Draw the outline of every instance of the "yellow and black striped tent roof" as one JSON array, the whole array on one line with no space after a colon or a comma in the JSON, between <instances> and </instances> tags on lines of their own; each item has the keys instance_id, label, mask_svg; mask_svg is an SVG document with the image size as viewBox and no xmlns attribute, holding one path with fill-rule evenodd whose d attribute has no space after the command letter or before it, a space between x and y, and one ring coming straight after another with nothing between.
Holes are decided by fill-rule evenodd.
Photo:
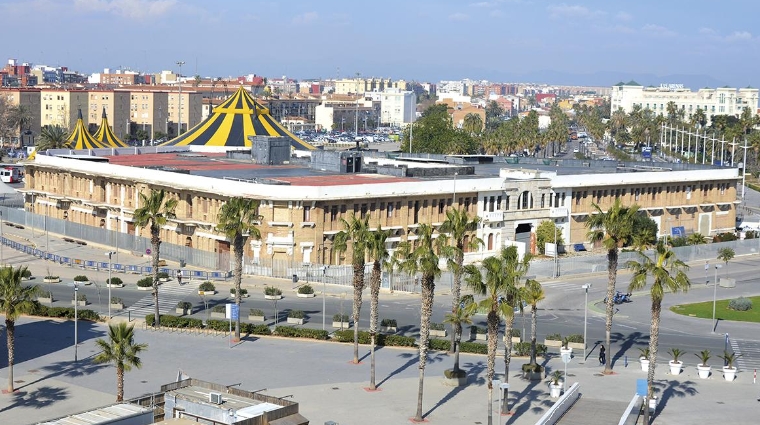
<instances>
[{"instance_id":1,"label":"yellow and black striped tent roof","mask_svg":"<svg viewBox=\"0 0 760 425\"><path fill-rule=\"evenodd\" d=\"M103 107L103 111L101 124L94 136L95 139L107 147L127 147L127 144L120 140L113 132L110 126L109 126L105 109Z\"/></svg>"},{"instance_id":2,"label":"yellow and black striped tent roof","mask_svg":"<svg viewBox=\"0 0 760 425\"><path fill-rule=\"evenodd\" d=\"M256 135L273 136L281 136L290 139L291 146L298 150L314 150L315 147L295 136L286 129L270 115L269 110L256 102L250 94L241 86L232 96L216 107L208 118L180 136L165 143L166 146L184 146L251 147L252 143L247 137Z\"/></svg>"},{"instance_id":3,"label":"yellow and black striped tent roof","mask_svg":"<svg viewBox=\"0 0 760 425\"><path fill-rule=\"evenodd\" d=\"M81 108L78 113L78 119L72 132L67 140L67 146L73 149L88 149L103 148L107 147L90 135L83 121Z\"/></svg>"}]
</instances>

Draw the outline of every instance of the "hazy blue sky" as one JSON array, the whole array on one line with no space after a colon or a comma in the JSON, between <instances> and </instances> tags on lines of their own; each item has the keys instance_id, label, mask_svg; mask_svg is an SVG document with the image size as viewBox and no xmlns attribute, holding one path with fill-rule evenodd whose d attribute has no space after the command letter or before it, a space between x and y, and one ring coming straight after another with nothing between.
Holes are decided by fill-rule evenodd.
<instances>
[{"instance_id":1,"label":"hazy blue sky","mask_svg":"<svg viewBox=\"0 0 760 425\"><path fill-rule=\"evenodd\" d=\"M7 38L0 49L4 56L30 62L66 66L87 73L120 66L150 72L176 68L175 61L185 60L184 75L225 76L255 73L272 77L286 75L298 78L334 77L360 74L432 81L463 78L588 84L590 79L603 86L632 78L643 78L645 84L672 83L681 76L690 81L717 81L734 86L760 85L760 38L754 21L760 14L760 3L756 0L731 0L719 2L699 0L576 1L530 0L499 0L474 2L447 0L309 0L271 1L237 0L0 0L0 26Z\"/></svg>"}]
</instances>

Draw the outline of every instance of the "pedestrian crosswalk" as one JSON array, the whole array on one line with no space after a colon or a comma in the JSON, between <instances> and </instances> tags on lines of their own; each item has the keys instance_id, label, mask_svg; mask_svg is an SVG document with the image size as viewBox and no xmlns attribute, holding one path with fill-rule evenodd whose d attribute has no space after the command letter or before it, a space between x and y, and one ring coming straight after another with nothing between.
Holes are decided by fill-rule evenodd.
<instances>
[{"instance_id":1,"label":"pedestrian crosswalk","mask_svg":"<svg viewBox=\"0 0 760 425\"><path fill-rule=\"evenodd\" d=\"M178 303L192 295L197 293L200 281L191 281L180 286L175 282L168 282L164 283L159 286L159 310L160 314L173 314ZM148 291L145 296L140 299L124 310L120 311L118 315L124 316L144 318L146 315L155 313L155 304L153 298L152 292Z\"/></svg>"},{"instance_id":2,"label":"pedestrian crosswalk","mask_svg":"<svg viewBox=\"0 0 760 425\"><path fill-rule=\"evenodd\" d=\"M549 289L553 291L582 291L581 283L574 282L554 281L549 282L542 282L541 285L545 290Z\"/></svg>"},{"instance_id":3,"label":"pedestrian crosswalk","mask_svg":"<svg viewBox=\"0 0 760 425\"><path fill-rule=\"evenodd\" d=\"M751 372L760 368L760 341L756 341L736 339L730 339L730 344L733 351L738 355L740 355L737 360L738 370Z\"/></svg>"}]
</instances>

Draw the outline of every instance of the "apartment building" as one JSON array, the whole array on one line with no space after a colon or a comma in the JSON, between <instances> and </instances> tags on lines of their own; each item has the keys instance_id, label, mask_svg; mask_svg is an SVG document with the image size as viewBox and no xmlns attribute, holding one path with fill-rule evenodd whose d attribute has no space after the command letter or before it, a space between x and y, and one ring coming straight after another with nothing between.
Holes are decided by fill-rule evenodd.
<instances>
[{"instance_id":1,"label":"apartment building","mask_svg":"<svg viewBox=\"0 0 760 425\"><path fill-rule=\"evenodd\" d=\"M88 102L89 104L85 119L87 125L90 132L94 133L100 125L102 121L102 116L105 111L109 123L116 136L123 140L127 140L130 133L131 135L130 126L131 119L130 112L130 98L129 93L120 91L106 90L90 90L88 93Z\"/></svg>"},{"instance_id":2,"label":"apartment building","mask_svg":"<svg viewBox=\"0 0 760 425\"><path fill-rule=\"evenodd\" d=\"M19 129L20 132L19 136L22 145L31 145L36 137L40 135L41 124L40 120L41 100L40 90L32 88L0 88L0 97L4 98L8 105L22 107L26 112L30 121L23 129Z\"/></svg>"},{"instance_id":3,"label":"apartment building","mask_svg":"<svg viewBox=\"0 0 760 425\"><path fill-rule=\"evenodd\" d=\"M133 87L122 92L129 96L129 121L139 128L144 129L151 137L155 137L156 133L169 134L169 121L168 92L146 88Z\"/></svg>"},{"instance_id":4,"label":"apartment building","mask_svg":"<svg viewBox=\"0 0 760 425\"><path fill-rule=\"evenodd\" d=\"M384 125L388 125L394 127L402 127L416 120L416 94L412 91L406 91L396 88L384 90L381 97L381 111L380 122Z\"/></svg>"},{"instance_id":5,"label":"apartment building","mask_svg":"<svg viewBox=\"0 0 760 425\"><path fill-rule=\"evenodd\" d=\"M40 91L40 124L42 127L47 126L60 126L68 130L72 129L77 120L80 109L83 115L89 110L89 92L84 90L78 89L47 88Z\"/></svg>"},{"instance_id":6,"label":"apartment building","mask_svg":"<svg viewBox=\"0 0 760 425\"><path fill-rule=\"evenodd\" d=\"M686 118L690 117L697 109L701 109L705 114L709 124L711 115L740 115L745 108L750 108L753 112L757 110L758 102L758 89L749 87L745 88L736 88L724 87L712 89L704 88L695 92L678 84L664 84L658 87L651 86L645 87L632 81L627 83L619 83L612 87L611 102L612 111L622 108L626 113L630 113L635 105L648 109L662 115L668 115L667 104L672 101L684 114Z\"/></svg>"}]
</instances>

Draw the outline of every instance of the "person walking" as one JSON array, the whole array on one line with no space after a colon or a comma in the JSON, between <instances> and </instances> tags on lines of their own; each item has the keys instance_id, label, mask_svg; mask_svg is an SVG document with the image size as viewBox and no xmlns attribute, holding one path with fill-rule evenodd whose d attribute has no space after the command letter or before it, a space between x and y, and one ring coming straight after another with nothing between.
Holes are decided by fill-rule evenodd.
<instances>
[{"instance_id":1,"label":"person walking","mask_svg":"<svg viewBox=\"0 0 760 425\"><path fill-rule=\"evenodd\" d=\"M177 272L177 280L179 285L182 285L182 271L180 268Z\"/></svg>"},{"instance_id":2,"label":"person walking","mask_svg":"<svg viewBox=\"0 0 760 425\"><path fill-rule=\"evenodd\" d=\"M605 365L606 363L606 350L604 346L605 345L602 345L599 352L599 359L600 365Z\"/></svg>"}]
</instances>

